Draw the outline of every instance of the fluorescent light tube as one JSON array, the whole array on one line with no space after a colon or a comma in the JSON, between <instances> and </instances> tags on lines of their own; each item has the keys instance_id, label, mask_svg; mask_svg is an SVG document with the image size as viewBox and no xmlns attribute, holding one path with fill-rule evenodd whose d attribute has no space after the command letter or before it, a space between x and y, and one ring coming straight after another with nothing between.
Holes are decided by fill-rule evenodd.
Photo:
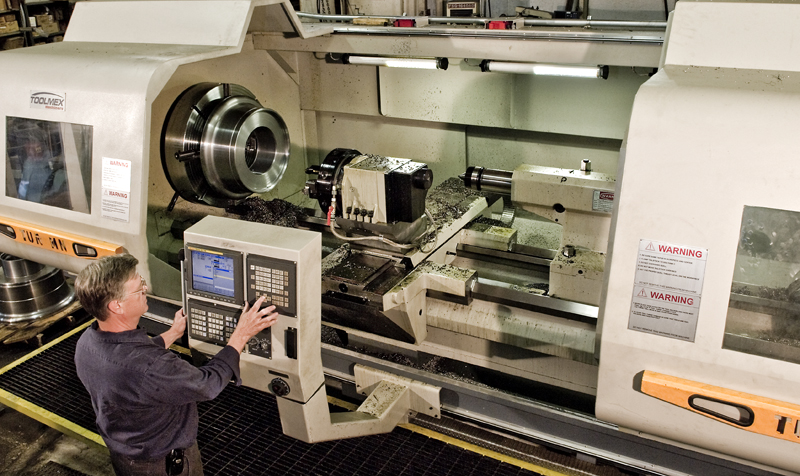
<instances>
[{"instance_id":1,"label":"fluorescent light tube","mask_svg":"<svg viewBox=\"0 0 800 476\"><path fill-rule=\"evenodd\" d=\"M604 79L608 78L608 66L588 66L535 63L524 63L502 62L486 60L481 63L481 70L485 72L495 72L552 76Z\"/></svg>"},{"instance_id":2,"label":"fluorescent light tube","mask_svg":"<svg viewBox=\"0 0 800 476\"><path fill-rule=\"evenodd\" d=\"M346 64L369 65L390 67L433 70L440 69L446 70L448 66L448 58L405 58L383 57L345 55L343 55L343 62Z\"/></svg>"}]
</instances>

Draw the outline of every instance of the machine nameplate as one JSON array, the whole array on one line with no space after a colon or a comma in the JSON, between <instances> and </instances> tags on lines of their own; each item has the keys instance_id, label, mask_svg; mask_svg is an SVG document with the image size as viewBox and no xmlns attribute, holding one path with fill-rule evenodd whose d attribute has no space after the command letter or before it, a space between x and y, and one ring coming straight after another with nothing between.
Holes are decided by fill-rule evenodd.
<instances>
[{"instance_id":1,"label":"machine nameplate","mask_svg":"<svg viewBox=\"0 0 800 476\"><path fill-rule=\"evenodd\" d=\"M642 239L639 244L639 248L628 329L694 342L708 250L682 246L650 240Z\"/></svg>"},{"instance_id":2,"label":"machine nameplate","mask_svg":"<svg viewBox=\"0 0 800 476\"><path fill-rule=\"evenodd\" d=\"M33 90L30 90L30 108L35 109L57 110L64 111L66 107L66 93L57 94L57 93Z\"/></svg>"}]
</instances>

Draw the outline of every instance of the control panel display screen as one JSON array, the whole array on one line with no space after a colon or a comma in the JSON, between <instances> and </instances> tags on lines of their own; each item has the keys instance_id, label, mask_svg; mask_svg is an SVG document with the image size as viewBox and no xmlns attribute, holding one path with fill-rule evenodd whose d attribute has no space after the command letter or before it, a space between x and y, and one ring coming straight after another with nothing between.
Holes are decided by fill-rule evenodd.
<instances>
[{"instance_id":1,"label":"control panel display screen","mask_svg":"<svg viewBox=\"0 0 800 476\"><path fill-rule=\"evenodd\" d=\"M237 305L241 305L244 301L245 297L243 286L243 258L242 253L237 251L220 249L202 245L193 245L187 245L186 273L185 285L189 294Z\"/></svg>"},{"instance_id":2,"label":"control panel display screen","mask_svg":"<svg viewBox=\"0 0 800 476\"><path fill-rule=\"evenodd\" d=\"M220 295L230 297L234 297L234 262L233 258L202 251L192 250L192 287L196 290Z\"/></svg>"}]
</instances>

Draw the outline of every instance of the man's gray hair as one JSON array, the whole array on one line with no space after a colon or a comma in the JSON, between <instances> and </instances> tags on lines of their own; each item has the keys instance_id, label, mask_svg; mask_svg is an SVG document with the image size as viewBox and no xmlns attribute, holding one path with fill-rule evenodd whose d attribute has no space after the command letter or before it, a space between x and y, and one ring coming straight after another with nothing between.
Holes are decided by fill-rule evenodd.
<instances>
[{"instance_id":1,"label":"man's gray hair","mask_svg":"<svg viewBox=\"0 0 800 476\"><path fill-rule=\"evenodd\" d=\"M111 301L123 299L124 293L124 284L135 276L138 260L130 254L120 254L102 258L91 263L79 273L75 281L75 292L81 304L86 311L100 321L104 321L108 314L108 305Z\"/></svg>"}]
</instances>

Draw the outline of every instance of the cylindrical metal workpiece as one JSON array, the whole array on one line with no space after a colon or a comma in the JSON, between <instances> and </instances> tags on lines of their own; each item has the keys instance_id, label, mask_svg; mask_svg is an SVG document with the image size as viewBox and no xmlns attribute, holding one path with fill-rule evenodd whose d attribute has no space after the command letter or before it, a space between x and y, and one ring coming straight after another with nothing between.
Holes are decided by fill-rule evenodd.
<instances>
[{"instance_id":1,"label":"cylindrical metal workpiece","mask_svg":"<svg viewBox=\"0 0 800 476\"><path fill-rule=\"evenodd\" d=\"M467 188L471 188L475 190L499 193L507 194L511 193L512 179L513 172L493 169L488 169L478 166L470 166L465 173L460 176Z\"/></svg>"},{"instance_id":2,"label":"cylindrical metal workpiece","mask_svg":"<svg viewBox=\"0 0 800 476\"><path fill-rule=\"evenodd\" d=\"M0 262L2 265L2 270L7 278L15 278L19 279L28 277L33 275L40 271L44 266L38 263L7 254L0 255Z\"/></svg>"},{"instance_id":3,"label":"cylindrical metal workpiece","mask_svg":"<svg viewBox=\"0 0 800 476\"><path fill-rule=\"evenodd\" d=\"M3 253L0 257L2 264L0 275L0 323L10 323L35 319L52 314L71 303L74 298L74 291L65 280L61 270L46 266Z\"/></svg>"}]
</instances>

